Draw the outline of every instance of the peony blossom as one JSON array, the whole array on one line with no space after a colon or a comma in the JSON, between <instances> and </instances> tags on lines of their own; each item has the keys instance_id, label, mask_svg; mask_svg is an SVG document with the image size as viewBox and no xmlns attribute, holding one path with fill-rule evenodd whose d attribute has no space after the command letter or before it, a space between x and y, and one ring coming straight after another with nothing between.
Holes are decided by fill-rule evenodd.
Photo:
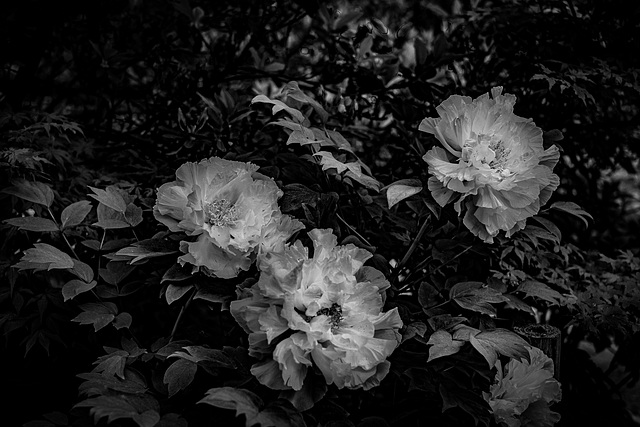
<instances>
[{"instance_id":1,"label":"peony blossom","mask_svg":"<svg viewBox=\"0 0 640 427\"><path fill-rule=\"evenodd\" d=\"M530 426L535 427L551 427L560 420L560 415L550 410L549 405L554 402L559 402L561 398L561 392L560 383L553 378L554 370L553 361L537 348L528 346L531 361L524 361L511 360L503 369L499 359L496 365L497 369L496 382L490 387L490 395L485 393L485 398L489 403L493 411L495 419L498 423L504 423L510 427Z\"/></svg>"},{"instance_id":2,"label":"peony blossom","mask_svg":"<svg viewBox=\"0 0 640 427\"><path fill-rule=\"evenodd\" d=\"M153 210L155 218L174 232L183 232L196 239L181 242L180 248L184 255L178 259L181 264L189 263L209 274L224 278L236 277L240 270L247 270L258 252L273 250L282 250L287 239L296 231L304 228L300 222L281 213L277 201L283 194L272 179L258 173L258 165L213 157L198 163L186 162L176 172L176 181L164 184L158 189L156 203Z\"/></svg>"},{"instance_id":3,"label":"peony blossom","mask_svg":"<svg viewBox=\"0 0 640 427\"><path fill-rule=\"evenodd\" d=\"M488 243L503 229L509 238L513 233L526 227L526 219L538 213L541 206L545 204L559 184L559 177L551 171L559 160L559 151L557 147L543 148L542 130L530 120L518 116L513 113L516 96L508 94L502 95L502 86L491 89L491 96L485 94L473 100L469 97L453 95L437 107L439 118L425 118L418 129L435 135L442 146L431 149L423 158L429 164L429 173L433 175L428 182L428 187L437 203L443 206L457 198L455 207L458 212L466 211L463 222L472 233Z\"/></svg>"},{"instance_id":4,"label":"peony blossom","mask_svg":"<svg viewBox=\"0 0 640 427\"><path fill-rule=\"evenodd\" d=\"M351 244L338 247L336 236L329 230L314 229L309 234L314 246L313 257L309 257L308 250L298 241L279 252L264 253L259 262L261 273L258 282L249 289L243 290L239 299L231 303L231 314L249 335L249 354L262 359L250 369L260 382L273 389L287 389L300 390L310 370L319 370L327 384L334 384L339 388L370 388L379 384L389 371L388 357L399 343L398 329L403 326L397 308L383 313L384 292L390 285L379 270L363 265L372 254Z\"/></svg>"}]
</instances>

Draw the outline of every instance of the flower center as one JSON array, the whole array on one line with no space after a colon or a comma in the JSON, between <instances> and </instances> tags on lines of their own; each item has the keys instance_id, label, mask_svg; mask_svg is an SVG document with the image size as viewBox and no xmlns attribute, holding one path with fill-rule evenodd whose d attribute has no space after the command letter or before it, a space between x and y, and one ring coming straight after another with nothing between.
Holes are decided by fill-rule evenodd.
<instances>
[{"instance_id":1,"label":"flower center","mask_svg":"<svg viewBox=\"0 0 640 427\"><path fill-rule=\"evenodd\" d=\"M336 331L340 323L343 319L342 313L342 309L340 305L334 302L330 308L323 308L319 310L316 314L316 316L323 315L327 316L329 318L329 322L331 326L331 331L334 332Z\"/></svg>"},{"instance_id":2,"label":"flower center","mask_svg":"<svg viewBox=\"0 0 640 427\"><path fill-rule=\"evenodd\" d=\"M468 161L477 166L480 164L486 165L493 169L502 171L510 153L510 149L506 148L502 141L490 135L481 134L467 140L464 145L463 150L463 160Z\"/></svg>"},{"instance_id":3,"label":"flower center","mask_svg":"<svg viewBox=\"0 0 640 427\"><path fill-rule=\"evenodd\" d=\"M213 226L221 227L232 225L238 218L238 211L236 207L225 199L219 199L205 205L204 210L206 222Z\"/></svg>"}]
</instances>

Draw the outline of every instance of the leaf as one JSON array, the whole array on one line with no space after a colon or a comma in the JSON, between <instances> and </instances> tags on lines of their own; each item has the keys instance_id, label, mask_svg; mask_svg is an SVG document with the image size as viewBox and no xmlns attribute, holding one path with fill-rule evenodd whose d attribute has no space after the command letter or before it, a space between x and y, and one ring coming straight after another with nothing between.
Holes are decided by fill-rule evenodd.
<instances>
[{"instance_id":1,"label":"leaf","mask_svg":"<svg viewBox=\"0 0 640 427\"><path fill-rule=\"evenodd\" d=\"M20 261L13 266L19 269L49 270L56 269L66 269L73 268L74 264L73 260L69 255L50 245L45 243L35 243L33 248L27 249Z\"/></svg>"},{"instance_id":2,"label":"leaf","mask_svg":"<svg viewBox=\"0 0 640 427\"><path fill-rule=\"evenodd\" d=\"M89 197L92 197L100 203L122 214L124 214L127 208L127 204L121 194L117 191L116 187L112 186L107 187L106 190L96 188L89 186L89 188L96 194L89 194Z\"/></svg>"},{"instance_id":3,"label":"leaf","mask_svg":"<svg viewBox=\"0 0 640 427\"><path fill-rule=\"evenodd\" d=\"M26 216L27 217L23 217L11 218L3 221L20 229L23 230L39 232L52 232L59 231L58 226L51 220L46 218Z\"/></svg>"},{"instance_id":4,"label":"leaf","mask_svg":"<svg viewBox=\"0 0 640 427\"><path fill-rule=\"evenodd\" d=\"M84 200L73 203L68 206L62 211L61 216L61 228L66 228L75 226L80 224L85 218L92 209L91 202Z\"/></svg>"},{"instance_id":5,"label":"leaf","mask_svg":"<svg viewBox=\"0 0 640 427\"><path fill-rule=\"evenodd\" d=\"M554 290L547 285L541 282L533 280L524 280L516 290L522 292L526 294L526 296L537 298L544 300L556 305L560 305L560 301L564 300L563 295L558 292Z\"/></svg>"},{"instance_id":6,"label":"leaf","mask_svg":"<svg viewBox=\"0 0 640 427\"><path fill-rule=\"evenodd\" d=\"M235 361L222 350L212 349L199 346L186 346L182 348L186 351L176 351L167 357L178 357L196 363L207 362L210 366L222 368L233 369L237 368Z\"/></svg>"},{"instance_id":7,"label":"leaf","mask_svg":"<svg viewBox=\"0 0 640 427\"><path fill-rule=\"evenodd\" d=\"M283 87L282 91L282 95L288 98L291 98L303 104L310 105L320 117L323 123L327 122L329 115L325 109L315 100L304 93L299 87L298 83L294 81L288 83Z\"/></svg>"},{"instance_id":8,"label":"leaf","mask_svg":"<svg viewBox=\"0 0 640 427\"><path fill-rule=\"evenodd\" d=\"M589 222L587 218L593 221L593 217L587 212L583 210L580 206L575 203L571 202L554 202L550 207L550 208L559 210L570 214L580 219L584 222L586 228L589 226Z\"/></svg>"},{"instance_id":9,"label":"leaf","mask_svg":"<svg viewBox=\"0 0 640 427\"><path fill-rule=\"evenodd\" d=\"M178 286L171 284L169 284L165 292L165 296L166 300L169 305L178 300L194 287L194 285Z\"/></svg>"},{"instance_id":10,"label":"leaf","mask_svg":"<svg viewBox=\"0 0 640 427\"><path fill-rule=\"evenodd\" d=\"M102 356L96 361L97 365L93 370L93 372L101 373L103 375L112 376L116 376L124 380L125 379L124 370L129 353L123 350L119 350L107 355Z\"/></svg>"},{"instance_id":11,"label":"leaf","mask_svg":"<svg viewBox=\"0 0 640 427\"><path fill-rule=\"evenodd\" d=\"M469 340L471 344L487 361L490 368L494 366L498 358L498 354L517 359L521 361L523 358L529 360L529 354L526 347L529 345L522 337L511 331L503 329L496 329L491 331L483 331L479 333L470 335Z\"/></svg>"},{"instance_id":12,"label":"leaf","mask_svg":"<svg viewBox=\"0 0 640 427\"><path fill-rule=\"evenodd\" d=\"M169 255L179 252L178 251L173 243L162 239L148 239L135 243L131 246L121 249L115 255L132 258L128 263L133 264L141 260Z\"/></svg>"},{"instance_id":13,"label":"leaf","mask_svg":"<svg viewBox=\"0 0 640 427\"><path fill-rule=\"evenodd\" d=\"M192 277L192 268L187 265L183 266L177 263L171 266L164 274L162 278L160 283L169 282L178 282L186 280Z\"/></svg>"},{"instance_id":14,"label":"leaf","mask_svg":"<svg viewBox=\"0 0 640 427\"><path fill-rule=\"evenodd\" d=\"M364 174L362 170L363 166L362 161L343 163L335 158L332 153L325 151L319 151L312 155L320 157L320 163L323 170L326 170L335 168L339 174L340 173L347 172L344 174L363 185L376 191L379 191L382 186L380 182L373 178Z\"/></svg>"},{"instance_id":15,"label":"leaf","mask_svg":"<svg viewBox=\"0 0 640 427\"><path fill-rule=\"evenodd\" d=\"M63 298L65 302L72 299L76 296L82 293L87 292L94 288L97 284L96 280L89 283L76 279L72 279L63 286L62 291Z\"/></svg>"},{"instance_id":16,"label":"leaf","mask_svg":"<svg viewBox=\"0 0 640 427\"><path fill-rule=\"evenodd\" d=\"M420 192L423 188L420 181L416 179L403 179L397 181L382 189L383 190L386 188L386 195L389 209L390 209L399 202Z\"/></svg>"},{"instance_id":17,"label":"leaf","mask_svg":"<svg viewBox=\"0 0 640 427\"><path fill-rule=\"evenodd\" d=\"M454 301L461 307L465 309L486 314L492 317L496 316L496 309L490 304L503 302L507 300L502 293L484 285L482 282L460 282L453 286L450 292L450 298Z\"/></svg>"},{"instance_id":18,"label":"leaf","mask_svg":"<svg viewBox=\"0 0 640 427\"><path fill-rule=\"evenodd\" d=\"M454 340L452 336L449 332L442 330L437 330L432 334L427 344L433 346L429 348L429 356L427 362L431 361L438 358L443 357L457 353L464 344L464 341Z\"/></svg>"},{"instance_id":19,"label":"leaf","mask_svg":"<svg viewBox=\"0 0 640 427\"><path fill-rule=\"evenodd\" d=\"M129 313L125 312L122 312L117 315L113 322L113 326L117 329L129 328L131 325L132 321L132 317Z\"/></svg>"},{"instance_id":20,"label":"leaf","mask_svg":"<svg viewBox=\"0 0 640 427\"><path fill-rule=\"evenodd\" d=\"M257 395L249 390L230 387L210 388L206 393L206 396L198 402L225 409L230 409L235 410L236 416L245 415L246 419L246 426L251 426L257 423L253 421L258 415L263 404L262 399Z\"/></svg>"},{"instance_id":21,"label":"leaf","mask_svg":"<svg viewBox=\"0 0 640 427\"><path fill-rule=\"evenodd\" d=\"M189 360L184 359L180 359L171 364L165 373L163 378L163 382L168 385L169 397L173 396L178 392L189 386L195 377L195 374L197 370L197 364Z\"/></svg>"},{"instance_id":22,"label":"leaf","mask_svg":"<svg viewBox=\"0 0 640 427\"><path fill-rule=\"evenodd\" d=\"M99 204L97 209L97 213L98 221L93 224L104 229L116 229L127 228L131 225L126 221L124 214L118 212L103 204Z\"/></svg>"},{"instance_id":23,"label":"leaf","mask_svg":"<svg viewBox=\"0 0 640 427\"><path fill-rule=\"evenodd\" d=\"M31 182L24 180L17 180L12 183L12 187L9 187L2 190L3 193L9 194L34 203L43 205L47 207L50 207L54 198L54 194L52 190L48 185L38 182Z\"/></svg>"},{"instance_id":24,"label":"leaf","mask_svg":"<svg viewBox=\"0 0 640 427\"><path fill-rule=\"evenodd\" d=\"M99 275L103 280L109 284L117 286L137 268L136 266L129 265L125 262L121 261L111 261L107 263L105 270L100 268Z\"/></svg>"},{"instance_id":25,"label":"leaf","mask_svg":"<svg viewBox=\"0 0 640 427\"><path fill-rule=\"evenodd\" d=\"M73 268L69 271L77 277L87 283L91 282L94 277L94 273L91 267L87 264L83 262L73 258Z\"/></svg>"},{"instance_id":26,"label":"leaf","mask_svg":"<svg viewBox=\"0 0 640 427\"><path fill-rule=\"evenodd\" d=\"M265 103L273 105L272 110L272 114L274 115L283 110L290 114L298 123L302 123L305 121L305 117L299 110L290 107L281 101L277 100L270 100L267 96L263 95L258 95L252 99L251 103Z\"/></svg>"},{"instance_id":27,"label":"leaf","mask_svg":"<svg viewBox=\"0 0 640 427\"><path fill-rule=\"evenodd\" d=\"M111 323L115 319L115 315L118 313L116 304L106 302L99 303L88 303L79 306L84 311L77 316L72 321L85 325L86 324L92 324L96 332Z\"/></svg>"},{"instance_id":28,"label":"leaf","mask_svg":"<svg viewBox=\"0 0 640 427\"><path fill-rule=\"evenodd\" d=\"M402 336L402 340L401 343L413 338L416 336L423 337L427 331L427 327L424 322L418 321L420 322L414 322L408 325Z\"/></svg>"},{"instance_id":29,"label":"leaf","mask_svg":"<svg viewBox=\"0 0 640 427\"><path fill-rule=\"evenodd\" d=\"M142 215L142 209L134 204L133 203L129 203L124 214L124 218L127 223L132 227L139 225L143 220Z\"/></svg>"},{"instance_id":30,"label":"leaf","mask_svg":"<svg viewBox=\"0 0 640 427\"><path fill-rule=\"evenodd\" d=\"M295 183L283 186L284 195L280 201L281 209L284 213L296 210L302 207L303 203L304 204L314 207L320 199L320 194L317 192L301 184Z\"/></svg>"},{"instance_id":31,"label":"leaf","mask_svg":"<svg viewBox=\"0 0 640 427\"><path fill-rule=\"evenodd\" d=\"M79 389L80 393L86 394L95 391L106 393L113 391L130 394L144 395L147 390L147 388L142 380L138 378L125 375L124 381L114 377L108 377L95 373L83 373L76 376L86 381L80 385Z\"/></svg>"},{"instance_id":32,"label":"leaf","mask_svg":"<svg viewBox=\"0 0 640 427\"><path fill-rule=\"evenodd\" d=\"M131 419L140 427L154 427L160 420L160 416L157 411L151 409L141 412L137 409L128 401L124 395L118 396L101 396L87 399L75 405L74 408L79 407L86 407L90 408L90 414L93 416L96 423L103 417L107 417L107 422L110 423L118 419Z\"/></svg>"}]
</instances>

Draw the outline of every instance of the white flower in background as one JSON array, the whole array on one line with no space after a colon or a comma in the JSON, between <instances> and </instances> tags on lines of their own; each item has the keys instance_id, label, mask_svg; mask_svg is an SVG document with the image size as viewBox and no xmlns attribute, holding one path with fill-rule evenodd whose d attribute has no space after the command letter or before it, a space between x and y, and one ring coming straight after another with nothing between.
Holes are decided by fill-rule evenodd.
<instances>
[{"instance_id":1,"label":"white flower in background","mask_svg":"<svg viewBox=\"0 0 640 427\"><path fill-rule=\"evenodd\" d=\"M243 294L243 298L231 303L231 314L249 335L250 355L263 359L252 367L252 372L260 382L274 389L301 389L308 371L315 366L323 375L327 384L334 384L339 388L370 388L379 384L389 370L387 358L399 343L398 329L403 325L396 308L383 313L384 292L390 285L379 271L363 264L372 254L353 245L337 246L337 240L330 230L313 229L309 234L314 244L313 257L309 258L308 251L299 241L280 252L266 253L259 262L261 273L259 281Z\"/></svg>"},{"instance_id":2,"label":"white flower in background","mask_svg":"<svg viewBox=\"0 0 640 427\"><path fill-rule=\"evenodd\" d=\"M195 241L181 241L181 250L186 254L178 258L181 264L191 264L209 274L224 278L236 277L240 270L247 270L259 252L269 250L282 250L286 240L296 231L304 228L300 222L281 213L277 201L283 194L272 179L258 173L258 165L213 157L198 163L186 162L176 172L176 180L163 185L158 189L156 203L153 210L155 218L174 232L184 232L189 236L197 236Z\"/></svg>"},{"instance_id":3,"label":"white flower in background","mask_svg":"<svg viewBox=\"0 0 640 427\"><path fill-rule=\"evenodd\" d=\"M429 180L428 186L435 200L442 206L454 200L456 209L460 214L465 209L464 224L473 234L490 244L501 229L509 237L526 226L526 219L538 213L540 207L546 203L559 184L559 177L551 171L559 160L559 151L557 147L543 148L542 130L530 120L518 116L513 113L516 96L508 94L502 95L502 86L491 89L491 96L485 94L473 100L469 97L453 95L437 107L439 118L425 118L418 129L434 135L442 145L427 152L423 158L429 164L429 173L433 175Z\"/></svg>"},{"instance_id":4,"label":"white flower in background","mask_svg":"<svg viewBox=\"0 0 640 427\"><path fill-rule=\"evenodd\" d=\"M553 378L554 370L553 361L537 348L533 347L528 347L531 362L525 360L519 361L511 359L503 369L499 359L496 364L497 371L495 382L490 389L490 394L485 394L485 400L487 400L493 411L496 422L504 423L510 427L528 426L533 427L551 427L560 420L560 415L549 408L550 403L561 401L561 390L560 383Z\"/></svg>"}]
</instances>

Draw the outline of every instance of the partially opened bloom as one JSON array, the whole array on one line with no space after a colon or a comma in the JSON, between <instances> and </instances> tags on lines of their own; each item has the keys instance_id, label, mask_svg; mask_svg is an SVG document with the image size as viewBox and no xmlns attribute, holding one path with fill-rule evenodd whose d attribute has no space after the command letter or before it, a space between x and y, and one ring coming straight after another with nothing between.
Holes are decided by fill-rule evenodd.
<instances>
[{"instance_id":1,"label":"partially opened bloom","mask_svg":"<svg viewBox=\"0 0 640 427\"><path fill-rule=\"evenodd\" d=\"M431 149L423 158L429 164L429 173L433 175L429 180L428 186L435 200L442 206L454 200L456 209L460 214L465 209L464 224L474 234L490 244L501 230L505 231L507 237L526 226L526 219L538 213L540 207L546 203L559 184L559 178L552 171L559 159L558 147L543 148L542 130L530 120L518 116L513 113L516 96L508 94L502 95L502 86L491 89L491 96L485 94L473 100L469 97L453 95L437 107L439 118L425 118L418 129L435 135L442 146Z\"/></svg>"},{"instance_id":2,"label":"partially opened bloom","mask_svg":"<svg viewBox=\"0 0 640 427\"><path fill-rule=\"evenodd\" d=\"M490 395L486 393L485 397L493 411L495 419L498 423L504 423L510 427L530 426L535 427L551 427L560 420L560 415L550 410L551 403L560 401L561 397L560 383L553 378L554 370L553 361L537 348L533 347L528 347L531 362L525 359L518 361L513 359L503 368L499 360L496 364L497 370L495 382L490 389Z\"/></svg>"},{"instance_id":3,"label":"partially opened bloom","mask_svg":"<svg viewBox=\"0 0 640 427\"><path fill-rule=\"evenodd\" d=\"M186 162L176 172L176 180L162 185L157 192L157 199L153 210L155 218L175 232L183 231L189 236L195 236L194 241L181 241L181 250L186 254L178 258L181 264L189 263L205 272L223 278L235 277L240 270L247 270L258 252L282 249L286 241L294 232L304 227L300 222L281 213L277 201L283 194L272 179L258 173L258 166L248 163L233 161L213 157L198 163Z\"/></svg>"},{"instance_id":4,"label":"partially opened bloom","mask_svg":"<svg viewBox=\"0 0 640 427\"><path fill-rule=\"evenodd\" d=\"M279 252L269 252L262 256L259 262L261 274L258 282L242 294L243 298L231 303L231 314L249 335L249 354L261 359L251 370L260 382L274 389L288 389L301 390L309 369L319 369L327 383L340 387L368 389L379 384L389 370L388 357L399 343L398 329L403 325L396 308L383 313L384 292L390 285L379 270L363 265L372 254L351 244L339 246L331 230L314 229L309 233L314 245L313 257L309 257L307 249L298 241Z\"/></svg>"}]
</instances>

